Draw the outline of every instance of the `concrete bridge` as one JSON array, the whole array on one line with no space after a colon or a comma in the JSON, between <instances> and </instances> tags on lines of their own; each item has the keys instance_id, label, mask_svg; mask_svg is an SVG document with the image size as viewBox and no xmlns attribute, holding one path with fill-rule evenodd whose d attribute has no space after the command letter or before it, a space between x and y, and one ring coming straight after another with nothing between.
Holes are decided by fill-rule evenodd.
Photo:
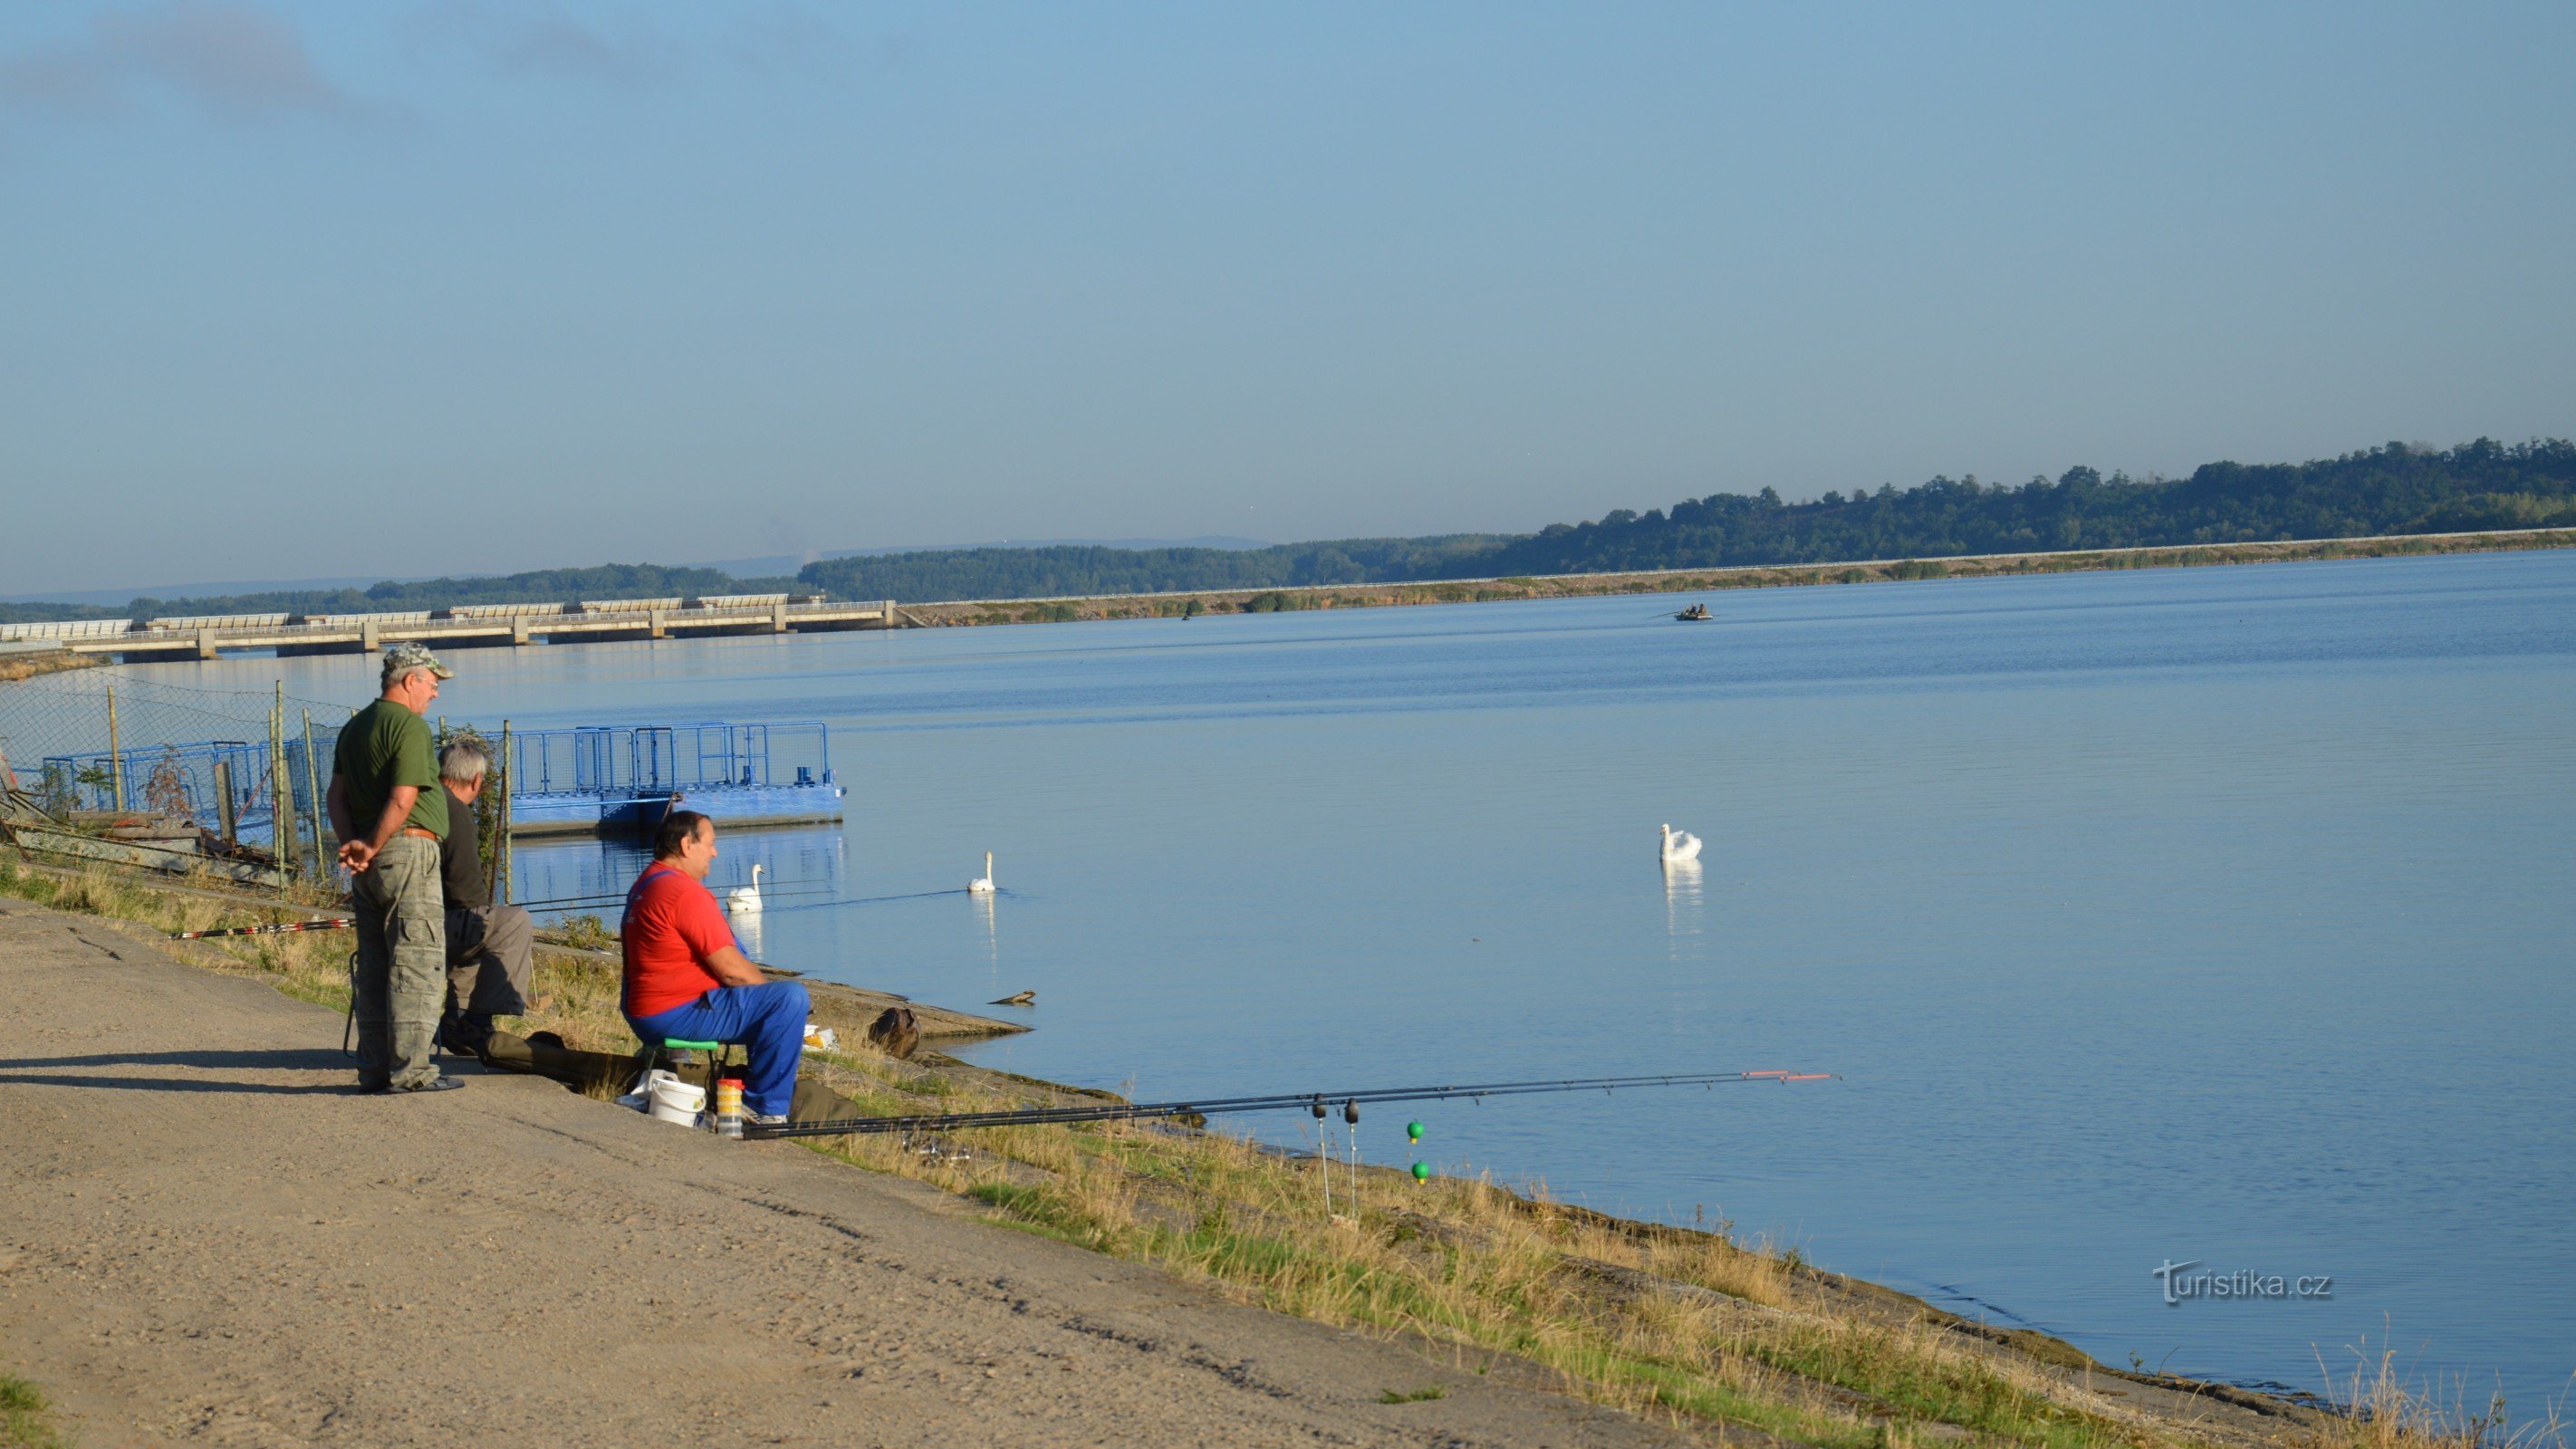
<instances>
[{"instance_id":1,"label":"concrete bridge","mask_svg":"<svg viewBox=\"0 0 2576 1449\"><path fill-rule=\"evenodd\" d=\"M178 658L215 659L226 651L273 650L281 656L376 651L396 641L421 641L434 649L716 636L739 636L902 627L906 622L892 600L847 602L777 598L600 601L557 605L464 606L452 610L314 615L187 616L140 621L96 620L0 625L0 642L41 642L76 653L112 655L126 662Z\"/></svg>"}]
</instances>

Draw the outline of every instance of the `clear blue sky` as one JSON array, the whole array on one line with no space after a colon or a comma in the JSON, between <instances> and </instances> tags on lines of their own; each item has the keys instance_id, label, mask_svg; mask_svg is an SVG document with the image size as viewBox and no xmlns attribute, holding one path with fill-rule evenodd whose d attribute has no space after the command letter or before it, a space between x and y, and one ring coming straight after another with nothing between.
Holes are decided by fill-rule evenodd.
<instances>
[{"instance_id":1,"label":"clear blue sky","mask_svg":"<svg viewBox=\"0 0 2576 1449\"><path fill-rule=\"evenodd\" d=\"M1724 489L1804 496L1856 484L2313 457L2380 442L2576 432L2576 5L1673 6L1336 5L959 7L433 3L10 5L0 23L0 594L161 580L404 574L1042 536L1327 536L1527 528Z\"/></svg>"}]
</instances>

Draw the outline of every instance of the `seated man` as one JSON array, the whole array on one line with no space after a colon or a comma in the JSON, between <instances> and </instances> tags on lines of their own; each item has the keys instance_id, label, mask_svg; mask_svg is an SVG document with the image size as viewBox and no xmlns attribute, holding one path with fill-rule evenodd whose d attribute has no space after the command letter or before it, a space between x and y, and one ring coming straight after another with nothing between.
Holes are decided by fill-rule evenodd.
<instances>
[{"instance_id":1,"label":"seated man","mask_svg":"<svg viewBox=\"0 0 2576 1449\"><path fill-rule=\"evenodd\" d=\"M745 1085L745 1111L756 1123L782 1124L789 1115L810 1004L805 986L791 981L773 983L739 950L721 907L703 882L717 856L713 822L698 812L672 809L656 833L655 858L629 891L621 930L624 961L622 1009L639 1038L714 1041L745 1044L750 1059Z\"/></svg>"},{"instance_id":2,"label":"seated man","mask_svg":"<svg viewBox=\"0 0 2576 1449\"><path fill-rule=\"evenodd\" d=\"M494 1017L525 1015L532 968L533 922L526 911L514 905L492 905L480 854L474 806L485 786L491 759L483 742L469 735L453 740L438 753L441 784L448 796L449 833L442 844L442 880L446 925L448 987L439 1036L449 1052L478 1055L492 1033Z\"/></svg>"}]
</instances>

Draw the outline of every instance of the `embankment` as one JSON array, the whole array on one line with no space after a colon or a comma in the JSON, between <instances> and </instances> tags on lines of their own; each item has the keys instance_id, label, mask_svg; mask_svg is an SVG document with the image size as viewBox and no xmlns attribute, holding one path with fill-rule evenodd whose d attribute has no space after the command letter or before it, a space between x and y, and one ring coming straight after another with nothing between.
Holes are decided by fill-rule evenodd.
<instances>
[{"instance_id":1,"label":"embankment","mask_svg":"<svg viewBox=\"0 0 2576 1449\"><path fill-rule=\"evenodd\" d=\"M0 1364L37 1380L89 1429L225 1441L488 1442L534 1436L598 1443L720 1421L730 1439L829 1442L1803 1443L1870 1449L1953 1439L2045 1449L2332 1443L2426 1449L2455 1428L2399 1399L2370 1427L2261 1394L2106 1369L2058 1339L1994 1329L1722 1235L1613 1219L1493 1184L1368 1170L1327 1210L1311 1168L1219 1134L1149 1127L1012 1127L927 1144L880 1138L736 1145L654 1123L530 1078L485 1077L437 1099L349 1099L338 1045L345 945L315 933L174 944L158 933L275 909L219 890L31 872L1 859L0 906L0 982L21 1024L1 1065ZM873 1111L964 1110L1060 1098L1057 1090L925 1053L909 1062L856 1050L808 1057L811 1069ZM540 1023L611 1050L596 963L556 953L540 969Z\"/></svg>"},{"instance_id":2,"label":"embankment","mask_svg":"<svg viewBox=\"0 0 2576 1449\"><path fill-rule=\"evenodd\" d=\"M932 627L1192 616L1203 614L1286 611L1870 583L1915 580L2524 550L2576 547L2576 530L2549 529L2282 542L2242 543L1701 569L1301 587L1256 590L903 604L899 611L909 623Z\"/></svg>"}]
</instances>

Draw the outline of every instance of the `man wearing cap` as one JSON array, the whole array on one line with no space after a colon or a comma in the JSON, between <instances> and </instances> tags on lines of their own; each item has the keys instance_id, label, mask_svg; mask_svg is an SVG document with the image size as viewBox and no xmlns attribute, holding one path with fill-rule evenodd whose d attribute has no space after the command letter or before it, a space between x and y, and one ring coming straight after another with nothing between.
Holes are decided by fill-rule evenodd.
<instances>
[{"instance_id":1,"label":"man wearing cap","mask_svg":"<svg viewBox=\"0 0 2576 1449\"><path fill-rule=\"evenodd\" d=\"M423 644L403 641L384 652L381 698L355 714L339 733L328 803L343 866L351 871L359 947L354 1000L361 1091L403 1093L459 1088L461 1079L440 1076L431 1053L446 993L445 917L441 884L441 845L449 826L446 792L441 787L424 710L439 696L439 681L453 675Z\"/></svg>"}]
</instances>

